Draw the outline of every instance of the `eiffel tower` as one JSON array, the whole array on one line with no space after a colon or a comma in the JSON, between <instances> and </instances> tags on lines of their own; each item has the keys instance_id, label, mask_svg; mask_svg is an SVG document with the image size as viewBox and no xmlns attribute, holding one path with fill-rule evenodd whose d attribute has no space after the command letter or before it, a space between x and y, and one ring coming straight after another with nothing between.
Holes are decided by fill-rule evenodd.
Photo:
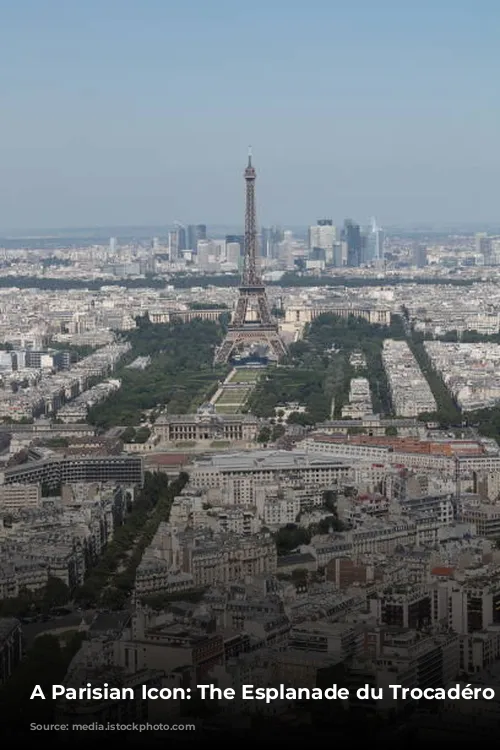
<instances>
[{"instance_id":1,"label":"eiffel tower","mask_svg":"<svg viewBox=\"0 0 500 750\"><path fill-rule=\"evenodd\" d=\"M286 354L286 347L280 336L277 323L273 320L259 266L255 195L255 186L256 172L252 164L252 155L249 151L248 163L244 173L246 185L246 197L244 263L243 272L236 309L224 341L216 352L214 364L224 364L239 350L253 344L264 344L279 362ZM249 317L250 312L254 313Z\"/></svg>"}]
</instances>

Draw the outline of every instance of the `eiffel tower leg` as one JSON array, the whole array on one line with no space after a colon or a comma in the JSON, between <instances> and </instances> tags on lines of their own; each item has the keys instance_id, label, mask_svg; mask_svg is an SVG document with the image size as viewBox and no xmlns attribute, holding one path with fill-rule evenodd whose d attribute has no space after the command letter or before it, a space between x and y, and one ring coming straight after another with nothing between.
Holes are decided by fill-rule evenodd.
<instances>
[{"instance_id":1,"label":"eiffel tower leg","mask_svg":"<svg viewBox=\"0 0 500 750\"><path fill-rule=\"evenodd\" d=\"M279 360L283 359L287 354L286 349L282 340L279 336L268 337L268 344L270 348L273 352L277 358Z\"/></svg>"},{"instance_id":2,"label":"eiffel tower leg","mask_svg":"<svg viewBox=\"0 0 500 750\"><path fill-rule=\"evenodd\" d=\"M248 297L240 294L237 304L235 312L234 317L231 324L239 327L243 326L247 317L248 303Z\"/></svg>"},{"instance_id":3,"label":"eiffel tower leg","mask_svg":"<svg viewBox=\"0 0 500 750\"><path fill-rule=\"evenodd\" d=\"M231 332L227 334L227 335L224 341L221 345L216 352L214 362L215 365L219 365L227 363L237 343L236 338Z\"/></svg>"},{"instance_id":4,"label":"eiffel tower leg","mask_svg":"<svg viewBox=\"0 0 500 750\"><path fill-rule=\"evenodd\" d=\"M258 295L257 301L259 312L261 322L265 325L270 325L272 322L272 318L266 294Z\"/></svg>"}]
</instances>

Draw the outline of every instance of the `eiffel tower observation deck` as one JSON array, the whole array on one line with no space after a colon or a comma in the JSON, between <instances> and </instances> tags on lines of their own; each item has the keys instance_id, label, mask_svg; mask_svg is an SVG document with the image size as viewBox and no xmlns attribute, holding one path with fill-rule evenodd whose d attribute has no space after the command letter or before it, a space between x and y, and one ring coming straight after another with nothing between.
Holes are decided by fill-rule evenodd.
<instances>
[{"instance_id":1,"label":"eiffel tower observation deck","mask_svg":"<svg viewBox=\"0 0 500 750\"><path fill-rule=\"evenodd\" d=\"M256 172L253 166L251 153L249 153L247 166L244 173L246 188L245 234L244 247L244 266L237 305L225 339L216 352L214 364L224 364L245 348L258 344L266 347L270 354L279 361L286 356L286 347L279 334L278 325L272 316L265 288L260 271L255 198L255 188Z\"/></svg>"}]
</instances>

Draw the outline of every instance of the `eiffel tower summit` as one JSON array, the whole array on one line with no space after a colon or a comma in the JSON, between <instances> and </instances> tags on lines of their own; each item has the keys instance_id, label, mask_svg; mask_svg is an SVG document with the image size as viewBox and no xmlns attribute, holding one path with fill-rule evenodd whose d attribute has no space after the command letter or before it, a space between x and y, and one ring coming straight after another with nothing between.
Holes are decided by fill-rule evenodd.
<instances>
[{"instance_id":1,"label":"eiffel tower summit","mask_svg":"<svg viewBox=\"0 0 500 750\"><path fill-rule=\"evenodd\" d=\"M244 173L246 188L245 234L244 243L244 264L237 305L225 339L216 352L214 364L223 364L232 359L238 352L257 344L266 346L270 356L279 361L286 355L286 347L280 336L277 323L273 320L265 287L262 280L259 261L255 195L256 172L252 162L252 155L249 149L248 163Z\"/></svg>"}]
</instances>

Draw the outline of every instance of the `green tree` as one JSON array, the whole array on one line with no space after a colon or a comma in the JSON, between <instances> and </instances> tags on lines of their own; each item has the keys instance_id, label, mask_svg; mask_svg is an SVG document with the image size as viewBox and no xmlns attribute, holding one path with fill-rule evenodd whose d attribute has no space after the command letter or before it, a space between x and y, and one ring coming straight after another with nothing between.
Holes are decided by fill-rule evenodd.
<instances>
[{"instance_id":1,"label":"green tree","mask_svg":"<svg viewBox=\"0 0 500 750\"><path fill-rule=\"evenodd\" d=\"M43 604L40 592L33 592L27 589L22 589L17 597L0 600L0 617L27 617L39 611Z\"/></svg>"},{"instance_id":2,"label":"green tree","mask_svg":"<svg viewBox=\"0 0 500 750\"><path fill-rule=\"evenodd\" d=\"M96 606L99 599L99 587L97 578L95 575L94 578L85 582L74 591L74 598L76 602L82 605L86 608Z\"/></svg>"},{"instance_id":3,"label":"green tree","mask_svg":"<svg viewBox=\"0 0 500 750\"><path fill-rule=\"evenodd\" d=\"M146 443L149 438L151 434L151 430L147 427L143 426L138 429L135 436L135 442L140 443Z\"/></svg>"},{"instance_id":4,"label":"green tree","mask_svg":"<svg viewBox=\"0 0 500 750\"><path fill-rule=\"evenodd\" d=\"M390 326L374 325L363 319L352 316L345 318L327 313L317 317L314 321L306 326L303 339L290 345L288 359L282 366L269 369L257 384L247 403L248 409L258 417L273 418L275 410L290 402L297 402L305 407L305 414L291 414L288 420L289 424L313 425L330 419L333 402L335 407L334 417L338 417L348 398L350 382L355 373L350 364L350 353L361 348L367 360L366 376L369 380L376 412L383 414L392 414L392 407L389 390L381 356L384 339L388 337L401 339L406 336L402 318L393 315Z\"/></svg>"},{"instance_id":5,"label":"green tree","mask_svg":"<svg viewBox=\"0 0 500 750\"><path fill-rule=\"evenodd\" d=\"M266 426L262 427L257 436L257 442L264 444L269 443L271 439L271 431L270 427Z\"/></svg>"},{"instance_id":6,"label":"green tree","mask_svg":"<svg viewBox=\"0 0 500 750\"><path fill-rule=\"evenodd\" d=\"M126 593L118 588L113 586L109 586L102 593L100 602L101 608L108 609L115 611L122 610L127 600Z\"/></svg>"},{"instance_id":7,"label":"green tree","mask_svg":"<svg viewBox=\"0 0 500 750\"><path fill-rule=\"evenodd\" d=\"M333 515L337 515L337 505L338 493L333 490L324 490L322 498L324 507L331 511Z\"/></svg>"},{"instance_id":8,"label":"green tree","mask_svg":"<svg viewBox=\"0 0 500 750\"><path fill-rule=\"evenodd\" d=\"M318 527L318 534L328 534L330 531L339 532L344 530L344 524L339 520L337 515L335 514L320 520Z\"/></svg>"},{"instance_id":9,"label":"green tree","mask_svg":"<svg viewBox=\"0 0 500 750\"><path fill-rule=\"evenodd\" d=\"M143 487L133 504L124 524L115 530L114 538L107 546L100 558L87 572L84 584L75 591L75 599L86 606L102 605L102 596L108 603L108 608L126 599L133 589L137 567L147 546L151 543L160 522L168 520L173 499L180 493L190 478L184 471L173 481L169 481L168 476L160 472L146 472Z\"/></svg>"},{"instance_id":10,"label":"green tree","mask_svg":"<svg viewBox=\"0 0 500 750\"><path fill-rule=\"evenodd\" d=\"M49 608L61 606L69 602L71 595L69 587L59 577L49 576L44 591L43 598L44 602Z\"/></svg>"},{"instance_id":11,"label":"green tree","mask_svg":"<svg viewBox=\"0 0 500 750\"><path fill-rule=\"evenodd\" d=\"M305 529L294 524L288 524L278 531L274 536L275 541L277 548L278 555L286 555L298 547L309 543L311 537L309 532Z\"/></svg>"},{"instance_id":12,"label":"green tree","mask_svg":"<svg viewBox=\"0 0 500 750\"><path fill-rule=\"evenodd\" d=\"M303 426L308 426L313 424L311 416L308 414L301 412L294 411L290 413L287 420L288 424L295 424Z\"/></svg>"},{"instance_id":13,"label":"green tree","mask_svg":"<svg viewBox=\"0 0 500 750\"><path fill-rule=\"evenodd\" d=\"M126 443L132 443L135 439L136 435L136 431L133 427L129 426L122 432L120 437L123 442Z\"/></svg>"},{"instance_id":14,"label":"green tree","mask_svg":"<svg viewBox=\"0 0 500 750\"><path fill-rule=\"evenodd\" d=\"M132 348L115 373L122 383L121 388L113 393L105 401L89 410L89 421L99 427L106 429L112 426L121 425L133 428L140 424L142 415L148 410L167 405L170 413L177 414L187 413L197 408L205 399L217 383L227 375L229 366L213 367L214 348L221 343L225 330L223 321L211 321L195 319L187 323L176 321L166 324L153 324L144 318L139 318L135 329L124 334ZM143 370L130 369L129 364L140 355L150 357L150 364ZM144 441L146 433L142 431L139 439Z\"/></svg>"},{"instance_id":15,"label":"green tree","mask_svg":"<svg viewBox=\"0 0 500 750\"><path fill-rule=\"evenodd\" d=\"M297 568L292 571L292 580L296 586L301 587L307 584L309 577L309 573L307 569L301 568Z\"/></svg>"},{"instance_id":16,"label":"green tree","mask_svg":"<svg viewBox=\"0 0 500 750\"><path fill-rule=\"evenodd\" d=\"M271 437L270 435L271 442L275 442L285 434L285 427L281 424L278 424L274 425L271 431Z\"/></svg>"}]
</instances>

